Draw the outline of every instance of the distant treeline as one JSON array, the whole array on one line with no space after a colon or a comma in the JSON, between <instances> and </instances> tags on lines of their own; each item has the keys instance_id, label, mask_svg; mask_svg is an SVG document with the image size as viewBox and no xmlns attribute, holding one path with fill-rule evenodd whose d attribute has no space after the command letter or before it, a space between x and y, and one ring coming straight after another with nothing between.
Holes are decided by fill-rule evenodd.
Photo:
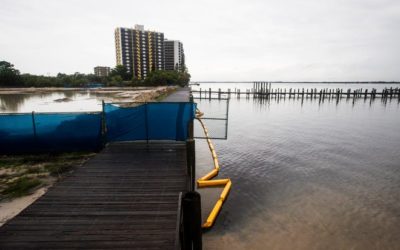
<instances>
[{"instance_id":1,"label":"distant treeline","mask_svg":"<svg viewBox=\"0 0 400 250\"><path fill-rule=\"evenodd\" d=\"M5 61L0 61L0 87L86 87L95 84L101 84L105 86L149 86L172 85L177 85L184 86L188 84L190 80L190 75L185 68L183 71L174 70L176 71L155 70L149 73L145 79L141 80L135 78L128 72L125 66L119 65L112 69L108 77L99 77L92 74L85 74L77 72L73 74L66 74L60 73L55 76L49 76L26 74L20 74L19 70L14 68L14 65Z\"/></svg>"}]
</instances>

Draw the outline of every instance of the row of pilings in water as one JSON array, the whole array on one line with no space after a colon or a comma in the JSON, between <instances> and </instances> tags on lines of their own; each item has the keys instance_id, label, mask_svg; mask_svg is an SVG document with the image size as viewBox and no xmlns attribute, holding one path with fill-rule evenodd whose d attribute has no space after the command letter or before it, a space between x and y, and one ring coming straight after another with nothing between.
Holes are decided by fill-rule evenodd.
<instances>
[{"instance_id":1,"label":"row of pilings in water","mask_svg":"<svg viewBox=\"0 0 400 250\"><path fill-rule=\"evenodd\" d=\"M202 90L202 89L191 91L199 94L199 98L203 99L211 98L217 96L219 100L224 95L228 95L228 99L235 95L238 99L243 95L247 98L251 97L256 98L276 98L285 97L312 98L316 99L335 98L339 99L344 97L347 98L373 98L379 97L387 99L398 98L400 101L400 88L386 88L379 92L374 88L371 90L361 88L352 90L352 89L343 90L339 88L331 89L326 88L317 90L316 88L272 88L271 83L265 82L254 82L252 89L246 89L244 92L239 89L221 91L221 89L213 90L211 88Z\"/></svg>"}]
</instances>

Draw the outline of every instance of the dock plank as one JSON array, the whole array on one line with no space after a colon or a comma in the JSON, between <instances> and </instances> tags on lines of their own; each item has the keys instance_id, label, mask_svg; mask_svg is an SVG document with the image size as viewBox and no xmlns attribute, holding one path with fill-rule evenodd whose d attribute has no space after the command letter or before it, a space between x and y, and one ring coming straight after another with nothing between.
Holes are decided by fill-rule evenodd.
<instances>
[{"instance_id":1,"label":"dock plank","mask_svg":"<svg viewBox=\"0 0 400 250\"><path fill-rule=\"evenodd\" d=\"M179 193L187 191L186 156L186 148L185 143L166 142L145 144L147 143L116 143L108 145L104 150L53 187L44 195L14 218L0 228L0 249L69 249L73 248L96 249L114 249L119 248L142 249L174 249L175 243L176 224Z\"/></svg>"}]
</instances>

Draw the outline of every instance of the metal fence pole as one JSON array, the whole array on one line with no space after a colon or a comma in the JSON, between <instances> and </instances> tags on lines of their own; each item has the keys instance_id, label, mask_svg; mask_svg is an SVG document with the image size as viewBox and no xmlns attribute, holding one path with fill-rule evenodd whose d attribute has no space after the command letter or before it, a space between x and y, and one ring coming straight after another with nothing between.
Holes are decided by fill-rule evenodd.
<instances>
[{"instance_id":1,"label":"metal fence pole","mask_svg":"<svg viewBox=\"0 0 400 250\"><path fill-rule=\"evenodd\" d=\"M227 139L228 133L228 125L229 109L229 103L230 99L228 97L227 102L226 117L226 122L225 120L226 125L225 134L225 139Z\"/></svg>"},{"instance_id":2,"label":"metal fence pole","mask_svg":"<svg viewBox=\"0 0 400 250\"><path fill-rule=\"evenodd\" d=\"M102 140L101 144L102 143L101 147L103 148L105 146L107 138L106 139L107 128L106 130L106 125L105 108L105 103L103 99L102 101L102 106L101 123L101 130Z\"/></svg>"},{"instance_id":3,"label":"metal fence pole","mask_svg":"<svg viewBox=\"0 0 400 250\"><path fill-rule=\"evenodd\" d=\"M148 145L149 142L149 135L148 120L148 104L146 101L145 106L145 120L146 136L146 141Z\"/></svg>"},{"instance_id":4,"label":"metal fence pole","mask_svg":"<svg viewBox=\"0 0 400 250\"><path fill-rule=\"evenodd\" d=\"M196 157L195 156L195 140L191 139L188 139L186 142L187 158L187 174L189 179L188 184L188 190L190 191L194 191L195 189L195 164Z\"/></svg>"},{"instance_id":5,"label":"metal fence pole","mask_svg":"<svg viewBox=\"0 0 400 250\"><path fill-rule=\"evenodd\" d=\"M32 111L32 119L33 131L35 141L37 138L37 134L35 120L34 113L36 112Z\"/></svg>"},{"instance_id":6,"label":"metal fence pole","mask_svg":"<svg viewBox=\"0 0 400 250\"><path fill-rule=\"evenodd\" d=\"M189 139L193 139L194 135L194 125L195 113L196 111L194 109L194 99L192 94L189 98L189 100L191 104L191 112L195 112L193 113L192 114L191 119L188 124L187 138Z\"/></svg>"}]
</instances>

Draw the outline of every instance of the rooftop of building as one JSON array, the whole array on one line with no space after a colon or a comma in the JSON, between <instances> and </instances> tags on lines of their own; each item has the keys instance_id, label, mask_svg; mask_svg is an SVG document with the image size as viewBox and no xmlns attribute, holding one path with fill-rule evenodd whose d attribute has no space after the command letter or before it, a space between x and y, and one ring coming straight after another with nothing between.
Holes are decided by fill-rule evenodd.
<instances>
[{"instance_id":1,"label":"rooftop of building","mask_svg":"<svg viewBox=\"0 0 400 250\"><path fill-rule=\"evenodd\" d=\"M135 24L135 26L130 28L124 27L118 27L115 29L122 29L133 30L137 30L145 32L161 33L164 33L162 32L161 32L153 30L146 30L144 29L144 25Z\"/></svg>"}]
</instances>

